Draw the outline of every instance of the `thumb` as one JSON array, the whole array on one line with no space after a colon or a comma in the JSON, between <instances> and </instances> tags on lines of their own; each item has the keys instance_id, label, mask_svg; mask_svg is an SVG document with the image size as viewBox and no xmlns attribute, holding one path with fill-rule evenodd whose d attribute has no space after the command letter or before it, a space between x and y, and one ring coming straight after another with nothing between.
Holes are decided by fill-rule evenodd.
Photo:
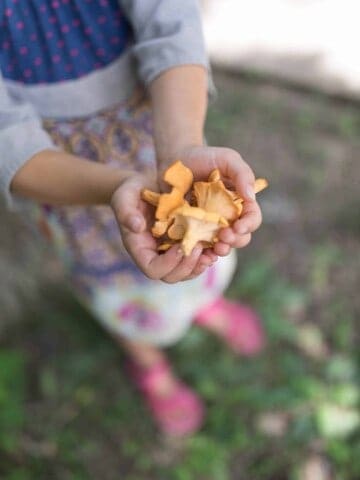
<instances>
[{"instance_id":1,"label":"thumb","mask_svg":"<svg viewBox=\"0 0 360 480\"><path fill-rule=\"evenodd\" d=\"M143 214L140 209L141 199L141 192L143 184L140 178L130 178L123 183L115 192L112 199L111 204L118 222L120 226L128 229L134 233L141 233L146 228L146 222Z\"/></svg>"}]
</instances>

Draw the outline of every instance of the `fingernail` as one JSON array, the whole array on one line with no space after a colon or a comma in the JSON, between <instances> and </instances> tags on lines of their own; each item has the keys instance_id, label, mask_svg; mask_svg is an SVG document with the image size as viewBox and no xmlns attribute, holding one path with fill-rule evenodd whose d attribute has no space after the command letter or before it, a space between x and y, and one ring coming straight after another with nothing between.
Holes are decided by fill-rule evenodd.
<instances>
[{"instance_id":1,"label":"fingernail","mask_svg":"<svg viewBox=\"0 0 360 480\"><path fill-rule=\"evenodd\" d=\"M180 258L184 255L182 248L178 248L178 250L176 252L176 256Z\"/></svg>"},{"instance_id":2,"label":"fingernail","mask_svg":"<svg viewBox=\"0 0 360 480\"><path fill-rule=\"evenodd\" d=\"M134 217L130 219L129 225L132 231L137 232L138 232L141 230L142 226L142 221L140 217Z\"/></svg>"},{"instance_id":3,"label":"fingernail","mask_svg":"<svg viewBox=\"0 0 360 480\"><path fill-rule=\"evenodd\" d=\"M202 247L198 246L196 247L195 247L192 253L194 257L195 257L201 254L202 250Z\"/></svg>"},{"instance_id":4,"label":"fingernail","mask_svg":"<svg viewBox=\"0 0 360 480\"><path fill-rule=\"evenodd\" d=\"M246 189L246 193L249 199L254 200L256 199L255 194L254 189L252 185L251 186L249 185Z\"/></svg>"}]
</instances>

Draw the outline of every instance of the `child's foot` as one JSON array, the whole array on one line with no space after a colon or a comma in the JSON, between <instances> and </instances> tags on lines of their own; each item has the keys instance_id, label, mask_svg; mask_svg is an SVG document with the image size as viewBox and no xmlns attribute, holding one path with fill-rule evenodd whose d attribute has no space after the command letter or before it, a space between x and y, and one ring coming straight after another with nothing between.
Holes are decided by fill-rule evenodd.
<instances>
[{"instance_id":1,"label":"child's foot","mask_svg":"<svg viewBox=\"0 0 360 480\"><path fill-rule=\"evenodd\" d=\"M174 376L167 361L164 359L153 366L145 367L133 362L129 362L129 373L135 384L143 394L153 416L161 431L168 435L178 437L187 436L197 431L201 426L204 414L204 407L199 397L189 388Z\"/></svg>"},{"instance_id":2,"label":"child's foot","mask_svg":"<svg viewBox=\"0 0 360 480\"><path fill-rule=\"evenodd\" d=\"M253 356L259 353L264 348L265 342L265 335L259 318L255 311L249 307L223 298L219 298L214 302L204 308L196 315L195 324L206 328L221 337L235 353L247 356Z\"/></svg>"}]
</instances>

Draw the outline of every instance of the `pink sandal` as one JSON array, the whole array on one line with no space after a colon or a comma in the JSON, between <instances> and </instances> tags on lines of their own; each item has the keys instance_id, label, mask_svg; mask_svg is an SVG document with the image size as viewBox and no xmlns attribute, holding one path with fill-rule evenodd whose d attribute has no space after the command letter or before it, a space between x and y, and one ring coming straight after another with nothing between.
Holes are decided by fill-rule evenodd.
<instances>
[{"instance_id":1,"label":"pink sandal","mask_svg":"<svg viewBox=\"0 0 360 480\"><path fill-rule=\"evenodd\" d=\"M211 319L218 315L222 320L226 322L226 328L220 334L227 344L236 354L240 354L246 356L254 356L260 353L263 349L265 345L265 335L259 317L253 309L247 306L234 302L228 300L224 298L219 298L211 304L201 309L196 316L195 320L195 324L204 327L211 327Z\"/></svg>"},{"instance_id":2,"label":"pink sandal","mask_svg":"<svg viewBox=\"0 0 360 480\"><path fill-rule=\"evenodd\" d=\"M204 415L204 408L202 403L198 396L184 384L177 379L174 391L168 395L159 394L156 387L159 377L171 374L171 369L167 361L163 361L150 368L144 368L133 362L129 362L128 367L129 374L137 387L142 392L155 420L162 432L170 436L177 437L181 437L190 435L196 432L201 426Z\"/></svg>"}]
</instances>

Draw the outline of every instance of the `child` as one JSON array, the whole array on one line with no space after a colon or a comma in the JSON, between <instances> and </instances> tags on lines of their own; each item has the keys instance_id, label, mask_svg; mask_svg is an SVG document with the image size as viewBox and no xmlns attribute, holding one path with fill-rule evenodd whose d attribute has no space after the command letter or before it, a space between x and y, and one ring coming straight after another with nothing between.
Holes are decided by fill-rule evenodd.
<instances>
[{"instance_id":1,"label":"child","mask_svg":"<svg viewBox=\"0 0 360 480\"><path fill-rule=\"evenodd\" d=\"M262 348L263 338L257 317L250 309L227 301L221 295L231 278L235 263L231 247L241 248L248 244L252 233L261 223L261 214L253 190L254 174L237 152L230 149L204 146L203 130L207 103L208 66L201 31L200 15L196 0L29 0L3 0L0 9L0 152L0 186L8 204L31 205L38 225L52 242L65 264L76 293L129 354L129 374L143 393L153 415L162 431L174 435L186 435L200 427L203 416L203 406L196 394L175 376L166 357L157 347L173 344L182 337L193 320L222 337L237 353L254 354ZM147 226L151 209L139 200L142 187L160 189L163 170L178 157L191 168L196 179L205 179L215 166L245 199L243 216L231 228L223 229L214 250L197 248L186 259L176 246L160 256Z\"/></svg>"}]
</instances>

